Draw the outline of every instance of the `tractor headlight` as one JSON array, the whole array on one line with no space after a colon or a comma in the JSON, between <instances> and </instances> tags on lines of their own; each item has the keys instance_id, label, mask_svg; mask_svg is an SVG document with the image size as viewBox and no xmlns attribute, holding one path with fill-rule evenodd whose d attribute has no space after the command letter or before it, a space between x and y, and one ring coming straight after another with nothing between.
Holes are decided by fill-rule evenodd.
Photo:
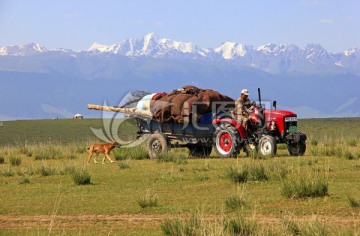
<instances>
[{"instance_id":1,"label":"tractor headlight","mask_svg":"<svg viewBox=\"0 0 360 236\"><path fill-rule=\"evenodd\" d=\"M285 122L292 122L297 121L297 117L285 117Z\"/></svg>"}]
</instances>

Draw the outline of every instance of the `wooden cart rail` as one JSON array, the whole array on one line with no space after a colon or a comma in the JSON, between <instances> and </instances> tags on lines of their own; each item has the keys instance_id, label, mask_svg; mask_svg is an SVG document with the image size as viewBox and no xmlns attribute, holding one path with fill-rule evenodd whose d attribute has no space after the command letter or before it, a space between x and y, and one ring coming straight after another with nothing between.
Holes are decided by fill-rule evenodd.
<instances>
[{"instance_id":1,"label":"wooden cart rail","mask_svg":"<svg viewBox=\"0 0 360 236\"><path fill-rule=\"evenodd\" d=\"M118 112L127 114L132 115L137 115L151 118L152 116L150 112L151 111L147 111L135 108L127 108L115 106L105 106L90 104L87 105L88 109L96 110L100 110L114 112Z\"/></svg>"}]
</instances>

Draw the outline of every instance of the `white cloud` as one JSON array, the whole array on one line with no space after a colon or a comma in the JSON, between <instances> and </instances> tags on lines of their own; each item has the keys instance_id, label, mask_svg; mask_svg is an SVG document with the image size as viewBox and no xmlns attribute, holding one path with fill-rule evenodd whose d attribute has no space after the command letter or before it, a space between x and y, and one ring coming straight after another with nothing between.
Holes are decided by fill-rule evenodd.
<instances>
[{"instance_id":1,"label":"white cloud","mask_svg":"<svg viewBox=\"0 0 360 236\"><path fill-rule=\"evenodd\" d=\"M334 20L330 19L322 19L319 21L323 24L333 24L334 22Z\"/></svg>"}]
</instances>

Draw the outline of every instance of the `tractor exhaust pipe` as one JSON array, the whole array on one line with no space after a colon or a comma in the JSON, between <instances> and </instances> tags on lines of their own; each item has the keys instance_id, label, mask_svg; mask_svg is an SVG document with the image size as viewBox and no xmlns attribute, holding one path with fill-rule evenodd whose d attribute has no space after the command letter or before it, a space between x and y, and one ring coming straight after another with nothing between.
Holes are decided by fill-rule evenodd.
<instances>
[{"instance_id":1,"label":"tractor exhaust pipe","mask_svg":"<svg viewBox=\"0 0 360 236\"><path fill-rule=\"evenodd\" d=\"M261 92L259 87L258 90L258 95L259 103L259 107L263 106L261 104Z\"/></svg>"}]
</instances>

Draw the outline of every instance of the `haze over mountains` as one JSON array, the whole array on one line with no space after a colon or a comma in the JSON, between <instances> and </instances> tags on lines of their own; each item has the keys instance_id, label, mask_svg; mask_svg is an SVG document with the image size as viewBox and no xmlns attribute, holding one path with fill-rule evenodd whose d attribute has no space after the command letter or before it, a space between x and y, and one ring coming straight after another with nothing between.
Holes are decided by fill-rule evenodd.
<instances>
[{"instance_id":1,"label":"haze over mountains","mask_svg":"<svg viewBox=\"0 0 360 236\"><path fill-rule=\"evenodd\" d=\"M0 47L0 120L38 118L70 117L77 112L83 113L85 117L101 115L86 109L87 102L101 104L106 100L108 104L118 105L125 94L133 90L144 90L152 92L170 91L179 87L190 84L219 91L237 99L242 88L247 88L252 92L251 99L257 100L256 92L258 87L262 88L263 101L277 100L280 108L290 109L298 113L298 117L360 116L359 88L360 82L360 49L352 48L343 52L331 53L317 44L310 44L303 48L294 45L276 44L267 44L255 47L250 45L232 42L225 42L214 48L203 48L190 42L183 42L162 38L152 33L140 39L129 39L113 45L103 45L95 42L88 50L79 52L66 49L48 49L38 43Z\"/></svg>"}]
</instances>

